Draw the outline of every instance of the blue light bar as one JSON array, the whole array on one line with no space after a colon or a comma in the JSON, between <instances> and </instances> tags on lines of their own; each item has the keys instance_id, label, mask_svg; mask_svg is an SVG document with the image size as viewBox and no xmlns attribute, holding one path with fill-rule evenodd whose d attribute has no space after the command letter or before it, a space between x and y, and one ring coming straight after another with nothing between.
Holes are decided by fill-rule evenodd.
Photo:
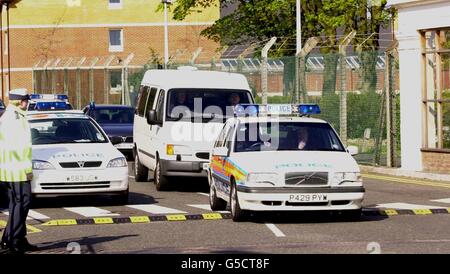
<instances>
[{"instance_id":1,"label":"blue light bar","mask_svg":"<svg viewBox=\"0 0 450 274\"><path fill-rule=\"evenodd\" d=\"M31 100L41 99L54 100L68 100L68 95L64 94L31 94L30 97Z\"/></svg>"},{"instance_id":2,"label":"blue light bar","mask_svg":"<svg viewBox=\"0 0 450 274\"><path fill-rule=\"evenodd\" d=\"M257 116L259 112L259 105L251 104L239 104L235 106L234 111L235 116Z\"/></svg>"},{"instance_id":3,"label":"blue light bar","mask_svg":"<svg viewBox=\"0 0 450 274\"><path fill-rule=\"evenodd\" d=\"M316 114L320 114L321 112L319 105L315 104L302 104L298 106L298 111L300 115L307 115Z\"/></svg>"},{"instance_id":4,"label":"blue light bar","mask_svg":"<svg viewBox=\"0 0 450 274\"><path fill-rule=\"evenodd\" d=\"M41 111L54 110L66 110L71 109L70 106L70 105L65 102L37 102L35 108L35 110Z\"/></svg>"}]
</instances>

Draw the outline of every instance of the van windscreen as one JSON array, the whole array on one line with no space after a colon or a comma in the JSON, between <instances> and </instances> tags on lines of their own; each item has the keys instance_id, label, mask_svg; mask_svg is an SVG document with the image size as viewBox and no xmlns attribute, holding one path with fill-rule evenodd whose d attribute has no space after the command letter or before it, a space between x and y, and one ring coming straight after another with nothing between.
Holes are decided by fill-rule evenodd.
<instances>
[{"instance_id":1,"label":"van windscreen","mask_svg":"<svg viewBox=\"0 0 450 274\"><path fill-rule=\"evenodd\" d=\"M167 105L166 120L170 121L189 120L193 122L203 122L218 121L223 122L223 120L234 115L233 107L238 104L246 104L253 103L252 97L249 91L243 90L215 89L171 89L168 94Z\"/></svg>"}]
</instances>

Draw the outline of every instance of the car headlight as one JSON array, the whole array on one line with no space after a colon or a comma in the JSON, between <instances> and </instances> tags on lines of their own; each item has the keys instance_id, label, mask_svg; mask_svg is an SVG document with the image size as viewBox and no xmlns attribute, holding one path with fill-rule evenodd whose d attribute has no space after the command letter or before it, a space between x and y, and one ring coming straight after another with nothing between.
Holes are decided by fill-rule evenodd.
<instances>
[{"instance_id":1,"label":"car headlight","mask_svg":"<svg viewBox=\"0 0 450 274\"><path fill-rule=\"evenodd\" d=\"M334 175L334 181L339 185L347 183L362 183L362 177L360 173L361 172L335 172Z\"/></svg>"},{"instance_id":2,"label":"car headlight","mask_svg":"<svg viewBox=\"0 0 450 274\"><path fill-rule=\"evenodd\" d=\"M109 162L107 166L107 168L124 167L128 166L127 165L127 162L125 158L124 157L120 157L115 159L114 159Z\"/></svg>"},{"instance_id":3,"label":"car headlight","mask_svg":"<svg viewBox=\"0 0 450 274\"><path fill-rule=\"evenodd\" d=\"M269 183L275 186L278 180L278 174L276 173L249 173L247 176L247 182L250 183Z\"/></svg>"},{"instance_id":4,"label":"car headlight","mask_svg":"<svg viewBox=\"0 0 450 274\"><path fill-rule=\"evenodd\" d=\"M50 163L46 161L37 160L33 160L32 163L32 168L35 170L42 170L55 169L53 165Z\"/></svg>"},{"instance_id":5,"label":"car headlight","mask_svg":"<svg viewBox=\"0 0 450 274\"><path fill-rule=\"evenodd\" d=\"M189 147L181 145L167 144L166 147L166 154L169 155L192 155L192 151Z\"/></svg>"}]
</instances>

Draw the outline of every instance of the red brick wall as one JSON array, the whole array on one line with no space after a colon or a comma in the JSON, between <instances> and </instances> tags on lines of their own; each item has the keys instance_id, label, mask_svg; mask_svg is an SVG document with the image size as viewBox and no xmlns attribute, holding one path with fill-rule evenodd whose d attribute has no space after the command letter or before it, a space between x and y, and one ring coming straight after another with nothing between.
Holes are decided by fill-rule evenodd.
<instances>
[{"instance_id":1,"label":"red brick wall","mask_svg":"<svg viewBox=\"0 0 450 274\"><path fill-rule=\"evenodd\" d=\"M424 171L437 172L445 173L450 174L450 153L432 152L422 152L422 158Z\"/></svg>"}]
</instances>

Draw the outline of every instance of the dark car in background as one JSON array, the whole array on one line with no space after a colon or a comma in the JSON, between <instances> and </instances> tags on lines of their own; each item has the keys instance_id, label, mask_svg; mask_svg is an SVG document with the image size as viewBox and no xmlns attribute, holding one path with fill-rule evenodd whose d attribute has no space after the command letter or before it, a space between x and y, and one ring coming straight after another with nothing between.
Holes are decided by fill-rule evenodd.
<instances>
[{"instance_id":1,"label":"dark car in background","mask_svg":"<svg viewBox=\"0 0 450 274\"><path fill-rule=\"evenodd\" d=\"M133 131L134 109L133 107L124 105L105 105L101 104L97 105L92 103L83 109L83 112L94 119L102 128L109 137L121 137L123 141L122 143L115 145L117 149L123 153L126 157L130 159L132 158L133 141Z\"/></svg>"}]
</instances>

